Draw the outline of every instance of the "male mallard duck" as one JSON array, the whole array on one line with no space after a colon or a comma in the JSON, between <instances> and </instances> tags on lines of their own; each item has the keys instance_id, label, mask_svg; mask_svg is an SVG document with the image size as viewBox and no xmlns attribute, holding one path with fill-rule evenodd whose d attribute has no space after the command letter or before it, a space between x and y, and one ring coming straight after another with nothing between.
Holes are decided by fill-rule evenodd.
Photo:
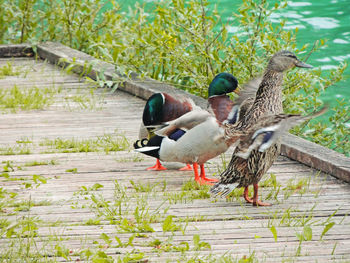
<instances>
[{"instance_id":1,"label":"male mallard duck","mask_svg":"<svg viewBox=\"0 0 350 263\"><path fill-rule=\"evenodd\" d=\"M166 93L155 93L148 99L144 108L142 120L142 124L140 129L139 138L142 139L148 138L149 139L154 136L154 126L160 125L167 122L177 118L190 111L198 107L191 99L180 96L172 96ZM158 158L154 166L147 168L147 170L164 170L166 169L160 162ZM189 165L181 169L182 170L192 169Z\"/></svg>"},{"instance_id":2,"label":"male mallard duck","mask_svg":"<svg viewBox=\"0 0 350 263\"><path fill-rule=\"evenodd\" d=\"M239 121L233 125L227 125L226 130L226 139L231 137L234 141L240 136L240 132L247 131L256 125L264 116L280 114L283 110L282 101L282 90L283 72L294 67L311 68L312 66L301 62L292 52L286 51L282 51L275 54L270 60L264 74L254 99L245 99L240 108L245 108L245 113ZM258 183L262 177L267 171L280 153L280 141L274 141L270 144L264 144L263 148L256 149L252 149L248 158L244 153L246 151L241 149L244 147L241 144L236 147L231 160L225 171L221 173L219 182L212 187L211 192L216 195L226 196L237 187L245 187L244 193L244 197L246 201L254 205L265 206L270 204L259 201L258 196ZM252 200L248 195L248 188L252 183L254 187L254 195ZM267 137L262 137L261 142L268 142L273 133L261 133ZM246 159L238 156L237 153L241 153ZM260 123L262 129L264 129L263 123Z\"/></svg>"},{"instance_id":3,"label":"male mallard duck","mask_svg":"<svg viewBox=\"0 0 350 263\"><path fill-rule=\"evenodd\" d=\"M197 108L172 121L167 122L166 127L156 133L161 135L152 136L146 144L145 141L137 141L134 145L136 151L152 156L165 161L181 162L186 163L192 163L194 166L195 180L199 182L212 181L217 181L205 177L204 162L227 150L228 146L225 143L212 145L206 140L223 134L224 130L220 128L223 122L233 123L237 118L237 114L231 113L233 109L233 103L226 94L236 90L238 83L236 78L228 73L219 73L209 85L209 109L214 115L204 110ZM201 171L200 177L198 174L198 164L200 165ZM185 128L187 131L182 130Z\"/></svg>"},{"instance_id":4,"label":"male mallard duck","mask_svg":"<svg viewBox=\"0 0 350 263\"><path fill-rule=\"evenodd\" d=\"M141 141L137 141L134 145L136 151L159 159L163 161L189 163L193 164L195 180L200 183L204 183L207 181L217 181L217 180L206 178L204 168L204 163L208 160L224 152L229 148L230 144L226 143L224 136L225 132L223 124L216 119L214 115L204 110L195 110L187 113L177 119L170 121L166 127L156 132L157 135L153 136L146 144ZM198 174L198 164L200 165L201 171L200 177ZM217 141L215 138L219 138Z\"/></svg>"}]
</instances>

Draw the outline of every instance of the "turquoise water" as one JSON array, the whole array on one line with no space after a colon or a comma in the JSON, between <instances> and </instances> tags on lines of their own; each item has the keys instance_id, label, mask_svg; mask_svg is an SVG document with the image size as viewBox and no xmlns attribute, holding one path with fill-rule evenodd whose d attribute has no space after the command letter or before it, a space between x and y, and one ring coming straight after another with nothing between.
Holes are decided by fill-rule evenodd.
<instances>
[{"instance_id":1,"label":"turquoise water","mask_svg":"<svg viewBox=\"0 0 350 263\"><path fill-rule=\"evenodd\" d=\"M312 46L315 41L321 39L327 39L327 45L317 52L312 54L308 61L311 64L315 67L319 67L324 70L332 69L341 62L350 61L350 0L311 0L307 1L288 1L288 6L272 16L272 22L279 23L281 19L286 19L286 29L294 29L298 26L297 42L297 46L301 47L305 44L309 44ZM350 66L345 71L346 80L338 83L334 86L328 88L322 96L321 99L331 105L336 105L336 99L345 99L350 104ZM223 22L230 20L234 11L238 8L241 2L240 0L212 0L211 9L216 5L218 10L222 17ZM151 0L126 0L121 3L123 9L133 5L137 2L145 2L149 3L154 2ZM235 33L235 27L229 27L230 33Z\"/></svg>"},{"instance_id":2,"label":"turquoise water","mask_svg":"<svg viewBox=\"0 0 350 263\"><path fill-rule=\"evenodd\" d=\"M287 20L285 29L294 29L298 26L297 45L299 48L308 43L312 46L315 41L320 39L324 39L328 40L325 47L311 55L308 62L314 66L326 70L334 68L341 62L350 61L350 0L314 0L310 1L288 1L288 6L279 12L272 15L272 22L279 23L282 18ZM325 102L335 106L335 99L346 99L349 104L350 96L350 66L345 70L345 76L347 79L327 89L321 98ZM241 1L223 0L217 2L218 10L222 10L222 15L225 19L231 17L232 10L237 8Z\"/></svg>"}]
</instances>

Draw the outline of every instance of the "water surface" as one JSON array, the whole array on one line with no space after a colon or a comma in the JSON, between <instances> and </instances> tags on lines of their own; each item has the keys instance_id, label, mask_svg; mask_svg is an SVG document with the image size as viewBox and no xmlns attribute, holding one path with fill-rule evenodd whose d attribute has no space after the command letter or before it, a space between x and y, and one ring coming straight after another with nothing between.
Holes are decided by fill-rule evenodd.
<instances>
[{"instance_id":1,"label":"water surface","mask_svg":"<svg viewBox=\"0 0 350 263\"><path fill-rule=\"evenodd\" d=\"M281 19L286 19L286 29L294 29L298 26L297 42L297 46L301 47L305 44L310 44L310 48L316 40L323 39L328 40L327 45L317 52L312 54L308 61L311 64L315 67L319 67L325 71L334 68L340 63L346 61L350 61L350 0L312 0L308 1L289 1L288 6L279 12L272 15L272 22L279 23ZM320 98L332 106L337 104L335 101L343 99L350 103L350 67L348 67L345 72L347 79L327 89ZM232 14L240 6L241 0L212 0L210 7L213 8L216 6L224 22L233 17ZM121 3L123 8L131 7L137 2L152 4L153 0L127 0ZM233 35L236 27L231 27L230 30Z\"/></svg>"}]
</instances>

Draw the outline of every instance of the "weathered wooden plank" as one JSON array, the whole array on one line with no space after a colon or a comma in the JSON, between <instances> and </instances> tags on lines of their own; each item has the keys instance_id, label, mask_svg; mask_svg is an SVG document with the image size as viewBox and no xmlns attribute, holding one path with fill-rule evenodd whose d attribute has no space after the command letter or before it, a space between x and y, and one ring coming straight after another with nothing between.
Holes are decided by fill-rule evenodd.
<instances>
[{"instance_id":1,"label":"weathered wooden plank","mask_svg":"<svg viewBox=\"0 0 350 263\"><path fill-rule=\"evenodd\" d=\"M28 44L15 44L17 45L12 44L10 45L0 45L0 57L31 57L35 54L34 53L31 46Z\"/></svg>"},{"instance_id":2,"label":"weathered wooden plank","mask_svg":"<svg viewBox=\"0 0 350 263\"><path fill-rule=\"evenodd\" d=\"M314 168L325 172L331 174L340 179L346 182L350 183L350 158L348 158L343 155L329 149L324 148L305 140L293 135L288 135L283 138L284 143L282 147L282 154L286 155L292 159L306 164Z\"/></svg>"}]
</instances>

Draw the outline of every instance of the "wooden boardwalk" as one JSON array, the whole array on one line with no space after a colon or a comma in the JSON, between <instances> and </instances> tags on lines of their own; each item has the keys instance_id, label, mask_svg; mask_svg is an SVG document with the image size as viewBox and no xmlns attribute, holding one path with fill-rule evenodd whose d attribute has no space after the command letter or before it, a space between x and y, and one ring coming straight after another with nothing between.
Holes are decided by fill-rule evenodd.
<instances>
[{"instance_id":1,"label":"wooden boardwalk","mask_svg":"<svg viewBox=\"0 0 350 263\"><path fill-rule=\"evenodd\" d=\"M91 84L50 64L31 58L11 59L0 59L0 68L9 64L19 71L19 75L0 77L0 87L2 91L11 91L15 85L22 90L36 87L42 90L49 89L52 103L41 110L4 109L1 116L0 131L0 158L2 169L0 192L1 260L37 258L39 262L62 261L113 262L106 259L147 262L240 262L298 262L350 262L350 185L282 156L276 162L262 181L262 199L271 202L274 206L257 208L243 202L239 196L243 191L235 191L236 195L226 200L210 198L207 187L197 187L192 180L192 172L180 172L175 169L182 165L168 164L169 170L161 172L148 171L144 169L154 164L154 159L132 152L132 144L137 138L144 101L119 90L112 94L103 89L92 89ZM230 160L229 152L207 163L208 174L213 177L222 169L223 159ZM115 151L117 144L121 147L121 151Z\"/></svg>"}]
</instances>

